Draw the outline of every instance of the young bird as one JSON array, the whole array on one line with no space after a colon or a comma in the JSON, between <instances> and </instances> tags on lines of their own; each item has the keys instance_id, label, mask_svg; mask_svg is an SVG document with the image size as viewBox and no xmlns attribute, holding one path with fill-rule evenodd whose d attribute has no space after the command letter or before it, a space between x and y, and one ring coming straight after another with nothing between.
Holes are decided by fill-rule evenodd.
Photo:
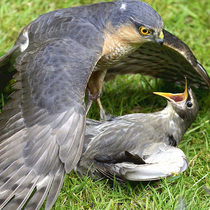
<instances>
[{"instance_id":1,"label":"young bird","mask_svg":"<svg viewBox=\"0 0 210 210\"><path fill-rule=\"evenodd\" d=\"M82 156L75 170L81 175L85 175L87 172L93 178L97 179L105 176L112 179L115 175L116 179L125 180L137 181L156 180L161 178L175 175L186 170L188 166L186 157L182 150L175 148L188 128L196 118L198 111L198 104L195 96L190 88L188 88L186 83L184 93L174 94L170 93L154 92L154 94L162 96L166 98L168 102L166 107L161 111L150 113L142 113L130 114L114 118L110 121L97 121L89 119L88 118L85 139L85 143Z\"/></svg>"}]
</instances>

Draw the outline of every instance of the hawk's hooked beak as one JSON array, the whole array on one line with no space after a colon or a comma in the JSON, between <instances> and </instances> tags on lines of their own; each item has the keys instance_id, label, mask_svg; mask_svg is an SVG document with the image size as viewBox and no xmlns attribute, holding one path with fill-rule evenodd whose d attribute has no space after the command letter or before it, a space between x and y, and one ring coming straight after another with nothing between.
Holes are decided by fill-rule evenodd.
<instances>
[{"instance_id":1,"label":"hawk's hooked beak","mask_svg":"<svg viewBox=\"0 0 210 210\"><path fill-rule=\"evenodd\" d=\"M161 31L159 35L155 40L158 44L162 45L164 41L164 35L162 31Z\"/></svg>"},{"instance_id":2,"label":"hawk's hooked beak","mask_svg":"<svg viewBox=\"0 0 210 210\"><path fill-rule=\"evenodd\" d=\"M187 99L188 97L188 93L187 80L185 80L185 91L182 93L175 94L171 93L157 92L153 92L154 94L159 95L169 100L170 101L179 102Z\"/></svg>"}]
</instances>

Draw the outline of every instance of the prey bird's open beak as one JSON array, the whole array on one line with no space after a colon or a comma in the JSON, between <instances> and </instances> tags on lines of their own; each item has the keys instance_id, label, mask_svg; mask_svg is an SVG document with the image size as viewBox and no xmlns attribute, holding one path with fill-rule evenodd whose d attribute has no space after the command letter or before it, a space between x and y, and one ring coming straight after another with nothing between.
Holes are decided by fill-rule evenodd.
<instances>
[{"instance_id":1,"label":"prey bird's open beak","mask_svg":"<svg viewBox=\"0 0 210 210\"><path fill-rule=\"evenodd\" d=\"M164 35L162 31L161 31L158 37L158 38L155 39L155 40L158 44L162 45L164 41Z\"/></svg>"},{"instance_id":2,"label":"prey bird's open beak","mask_svg":"<svg viewBox=\"0 0 210 210\"><path fill-rule=\"evenodd\" d=\"M185 91L182 93L175 94L171 93L157 92L153 92L154 94L159 95L171 101L179 102L187 99L188 97L188 92L187 81L185 78Z\"/></svg>"}]
</instances>

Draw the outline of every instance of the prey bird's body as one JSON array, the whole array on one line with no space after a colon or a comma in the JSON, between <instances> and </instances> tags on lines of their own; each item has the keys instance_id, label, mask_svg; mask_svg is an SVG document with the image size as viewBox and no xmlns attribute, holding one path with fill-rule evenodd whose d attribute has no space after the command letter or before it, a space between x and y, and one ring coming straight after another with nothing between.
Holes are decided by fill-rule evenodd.
<instances>
[{"instance_id":1,"label":"prey bird's body","mask_svg":"<svg viewBox=\"0 0 210 210\"><path fill-rule=\"evenodd\" d=\"M65 173L71 171L76 165L81 155L83 146L87 111L84 102L85 93L87 88L93 98L99 98L104 78L117 74L130 73L143 73L172 80L179 81L182 76L187 76L192 83L202 87L209 85L209 78L204 69L197 61L188 47L177 38L163 29L163 23L157 12L144 2L125 0L121 1L102 3L58 10L44 14L26 26L20 34L13 48L0 59L0 89L3 89L9 79L8 70L13 74L16 81L14 87L16 91L11 95L10 100L3 109L0 115L0 208L16 209L23 207L27 201L26 207L38 210L47 196L46 208L49 209L55 201L63 183ZM33 190L37 191L30 197ZM128 68L130 64L132 68Z\"/></svg>"},{"instance_id":2,"label":"prey bird's body","mask_svg":"<svg viewBox=\"0 0 210 210\"><path fill-rule=\"evenodd\" d=\"M76 169L79 174L84 175L89 174L92 178L96 179L104 177L120 179L120 180L141 181L145 181L154 180L169 176L175 175L187 169L187 162L186 157L182 151L176 147L182 138L187 129L196 118L198 111L198 106L196 98L191 89L186 88L184 94L155 93L166 97L168 100L168 104L162 111L151 113L140 113L130 114L114 118L108 121L98 121L87 119L86 126L87 124L85 139L84 150Z\"/></svg>"}]
</instances>

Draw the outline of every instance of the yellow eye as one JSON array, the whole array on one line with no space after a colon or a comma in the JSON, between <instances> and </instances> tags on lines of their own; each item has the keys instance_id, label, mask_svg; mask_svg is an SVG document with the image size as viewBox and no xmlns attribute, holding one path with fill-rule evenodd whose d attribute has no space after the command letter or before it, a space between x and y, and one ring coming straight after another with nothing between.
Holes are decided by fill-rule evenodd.
<instances>
[{"instance_id":1,"label":"yellow eye","mask_svg":"<svg viewBox=\"0 0 210 210\"><path fill-rule=\"evenodd\" d=\"M143 35L149 35L151 33L150 30L142 26L142 27L139 28L140 33Z\"/></svg>"}]
</instances>

